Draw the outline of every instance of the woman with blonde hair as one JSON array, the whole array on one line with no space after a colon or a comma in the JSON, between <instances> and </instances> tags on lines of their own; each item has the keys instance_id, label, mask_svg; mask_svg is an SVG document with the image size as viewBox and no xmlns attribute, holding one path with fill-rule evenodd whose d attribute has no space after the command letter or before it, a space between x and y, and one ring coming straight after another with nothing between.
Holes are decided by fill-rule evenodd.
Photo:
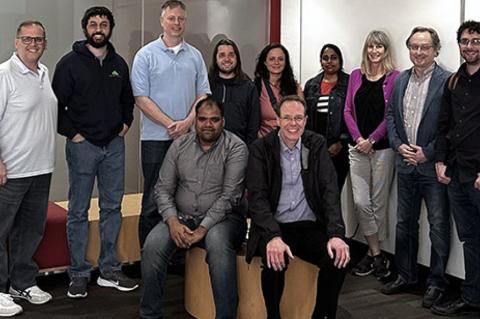
<instances>
[{"instance_id":1,"label":"woman with blonde hair","mask_svg":"<svg viewBox=\"0 0 480 319\"><path fill-rule=\"evenodd\" d=\"M366 239L369 248L365 257L353 268L352 273L359 276L366 276L373 273L378 279L383 279L390 274L389 261L381 251L380 242L386 238L386 215L388 208L388 198L393 176L395 154L389 147L387 136L387 129L386 116L388 104L395 80L399 72L395 70L389 37L383 31L371 31L367 36L363 47L361 67L352 71L349 81L344 112L345 121L353 141L349 147L350 172L354 202L361 231Z\"/></svg>"}]
</instances>

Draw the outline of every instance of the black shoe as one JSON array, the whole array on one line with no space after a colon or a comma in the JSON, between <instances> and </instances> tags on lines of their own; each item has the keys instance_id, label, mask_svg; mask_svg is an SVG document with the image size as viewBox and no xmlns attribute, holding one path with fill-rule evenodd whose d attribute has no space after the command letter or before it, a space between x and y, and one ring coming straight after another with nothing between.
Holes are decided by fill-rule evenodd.
<instances>
[{"instance_id":1,"label":"black shoe","mask_svg":"<svg viewBox=\"0 0 480 319\"><path fill-rule=\"evenodd\" d=\"M87 295L87 290L88 278L86 277L72 277L70 283L69 288L68 286L67 296L71 298L85 298Z\"/></svg>"},{"instance_id":2,"label":"black shoe","mask_svg":"<svg viewBox=\"0 0 480 319\"><path fill-rule=\"evenodd\" d=\"M433 314L445 316L456 316L472 314L476 314L480 315L480 307L475 307L467 304L462 298L457 298L459 299L452 300L446 303L439 305L432 305L431 311Z\"/></svg>"},{"instance_id":3,"label":"black shoe","mask_svg":"<svg viewBox=\"0 0 480 319\"><path fill-rule=\"evenodd\" d=\"M399 276L397 276L396 279L384 285L381 291L383 294L388 295L396 294L404 292L412 288L413 284L408 284Z\"/></svg>"},{"instance_id":4,"label":"black shoe","mask_svg":"<svg viewBox=\"0 0 480 319\"><path fill-rule=\"evenodd\" d=\"M374 271L373 264L373 257L372 257L367 254L364 257L352 270L352 274L358 276L362 276L360 277L366 276L370 274Z\"/></svg>"},{"instance_id":5,"label":"black shoe","mask_svg":"<svg viewBox=\"0 0 480 319\"><path fill-rule=\"evenodd\" d=\"M380 255L373 256L373 269L374 267L373 275L379 280L380 280L384 279L389 276L391 272L389 271L390 262L383 253L378 254Z\"/></svg>"},{"instance_id":6,"label":"black shoe","mask_svg":"<svg viewBox=\"0 0 480 319\"><path fill-rule=\"evenodd\" d=\"M424 295L422 305L425 308L430 308L435 305L440 304L440 302L443 297L443 291L440 289L436 287L431 286L427 288L427 290Z\"/></svg>"},{"instance_id":7,"label":"black shoe","mask_svg":"<svg viewBox=\"0 0 480 319\"><path fill-rule=\"evenodd\" d=\"M100 286L105 287L115 288L121 291L126 291L124 292L135 290L140 285L134 280L129 278L120 270L116 270L111 272L100 275L97 280L97 284Z\"/></svg>"}]
</instances>

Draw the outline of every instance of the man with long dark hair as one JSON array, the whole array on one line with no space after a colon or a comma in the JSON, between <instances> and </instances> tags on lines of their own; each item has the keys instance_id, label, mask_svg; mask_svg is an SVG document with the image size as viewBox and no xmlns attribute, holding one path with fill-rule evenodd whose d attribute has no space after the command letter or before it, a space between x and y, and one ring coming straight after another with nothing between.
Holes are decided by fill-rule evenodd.
<instances>
[{"instance_id":1,"label":"man with long dark hair","mask_svg":"<svg viewBox=\"0 0 480 319\"><path fill-rule=\"evenodd\" d=\"M209 71L209 80L212 93L214 99L223 105L225 116L225 128L240 137L245 143L249 144L256 139L260 123L260 107L258 94L253 83L248 76L242 69L240 55L238 47L235 42L229 39L222 39L215 46Z\"/></svg>"}]
</instances>

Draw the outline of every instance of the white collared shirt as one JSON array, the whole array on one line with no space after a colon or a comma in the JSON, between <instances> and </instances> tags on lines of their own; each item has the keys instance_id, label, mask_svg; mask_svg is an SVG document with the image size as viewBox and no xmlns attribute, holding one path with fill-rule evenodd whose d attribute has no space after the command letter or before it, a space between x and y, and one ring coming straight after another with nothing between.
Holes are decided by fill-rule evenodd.
<instances>
[{"instance_id":1,"label":"white collared shirt","mask_svg":"<svg viewBox=\"0 0 480 319\"><path fill-rule=\"evenodd\" d=\"M52 172L54 168L55 148L55 137L57 126L57 100L51 87L48 70L44 65L39 63L37 74L27 68L14 52L10 59L0 65L0 158L6 166L7 178L20 178L40 175Z\"/></svg>"}]
</instances>

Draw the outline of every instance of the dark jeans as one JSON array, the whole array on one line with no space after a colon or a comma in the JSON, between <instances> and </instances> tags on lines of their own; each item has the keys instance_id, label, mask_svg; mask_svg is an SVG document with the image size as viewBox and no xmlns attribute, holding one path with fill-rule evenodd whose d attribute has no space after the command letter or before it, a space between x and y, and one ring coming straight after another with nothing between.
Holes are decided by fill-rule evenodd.
<instances>
[{"instance_id":1,"label":"dark jeans","mask_svg":"<svg viewBox=\"0 0 480 319\"><path fill-rule=\"evenodd\" d=\"M9 179L6 184L0 187L0 292L6 292L8 279L10 279L10 284L14 289L21 290L28 288L36 284L36 276L38 272L38 265L31 259L43 237L47 213L51 174L45 174L36 176L21 178ZM7 250L7 239L8 241L8 253Z\"/></svg>"},{"instance_id":2,"label":"dark jeans","mask_svg":"<svg viewBox=\"0 0 480 319\"><path fill-rule=\"evenodd\" d=\"M336 317L336 313L339 295L346 273L346 269L339 269L333 266L333 261L328 255L326 246L328 241L325 232L316 223L306 221L284 224L280 224L282 235L282 239L290 248L293 254L306 261L320 267L317 283L317 290L316 303L312 318L330 319ZM284 287L285 268L283 271L276 271L271 268L266 267L266 242L260 242L260 251L264 267L261 274L262 290L267 310L268 319L280 319L280 303ZM284 258L288 261L286 253Z\"/></svg>"},{"instance_id":3,"label":"dark jeans","mask_svg":"<svg viewBox=\"0 0 480 319\"><path fill-rule=\"evenodd\" d=\"M436 178L422 175L415 172L408 174L398 173L398 202L395 247L395 262L398 273L404 281L410 284L416 283L418 279L418 268L417 259L419 235L419 226L418 222L420 214L422 199L424 199L427 207L427 216L430 228L429 235L431 243L430 272L426 285L443 289L447 287L448 283L445 275L445 271L448 260L450 245L450 218L448 206L446 186L438 182Z\"/></svg>"},{"instance_id":4,"label":"dark jeans","mask_svg":"<svg viewBox=\"0 0 480 319\"><path fill-rule=\"evenodd\" d=\"M161 219L161 216L158 212L157 207L153 200L153 195L154 187L158 179L160 169L168 149L172 142L171 140L167 141L141 141L141 152L142 168L144 179L144 184L141 211L139 221L139 237L140 247L143 247L147 236L152 229L156 226Z\"/></svg>"},{"instance_id":5,"label":"dark jeans","mask_svg":"<svg viewBox=\"0 0 480 319\"><path fill-rule=\"evenodd\" d=\"M216 319L236 319L238 301L236 267L236 254L245 238L246 224L244 217L237 214L228 214L226 218L209 229L204 239L196 245L206 249L207 253L206 260L208 264L216 312ZM162 304L164 293L164 287L167 274L167 267L175 253L180 250L171 238L168 226L161 220L148 235L142 251L142 276L144 284L140 310L141 319L154 319L162 318ZM192 229L196 228L201 220L194 223L185 223Z\"/></svg>"},{"instance_id":6,"label":"dark jeans","mask_svg":"<svg viewBox=\"0 0 480 319\"><path fill-rule=\"evenodd\" d=\"M448 194L460 241L463 242L464 259L465 269L465 279L462 286L462 298L469 304L475 306L480 307L480 190L473 187L474 180L464 183L459 181L458 172L453 172L452 180L448 186Z\"/></svg>"},{"instance_id":7,"label":"dark jeans","mask_svg":"<svg viewBox=\"0 0 480 319\"><path fill-rule=\"evenodd\" d=\"M336 171L337 176L337 180L340 193L341 193L347 176L349 171L349 166L348 148L348 144L342 142L342 149L335 157L331 157L333 163Z\"/></svg>"},{"instance_id":8,"label":"dark jeans","mask_svg":"<svg viewBox=\"0 0 480 319\"><path fill-rule=\"evenodd\" d=\"M71 277L89 277L92 266L86 259L86 251L88 239L88 213L94 184L96 179L99 193L99 218L101 249L100 247L99 267L102 274L117 270L121 267L116 255L117 247L117 240L121 224L121 205L124 193L124 160L125 152L124 137L117 136L107 146L101 147L95 145L85 140L77 144L67 139L66 148L66 156L69 172L69 199L67 219L67 231L71 262L69 273Z\"/></svg>"}]
</instances>

